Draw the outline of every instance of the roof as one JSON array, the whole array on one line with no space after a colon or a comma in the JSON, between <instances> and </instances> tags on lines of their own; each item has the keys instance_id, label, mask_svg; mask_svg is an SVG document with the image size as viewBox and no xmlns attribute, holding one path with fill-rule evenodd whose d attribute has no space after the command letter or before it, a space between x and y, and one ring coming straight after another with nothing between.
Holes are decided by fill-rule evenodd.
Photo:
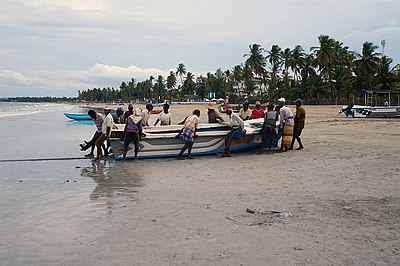
<instances>
[{"instance_id":1,"label":"roof","mask_svg":"<svg viewBox=\"0 0 400 266\"><path fill-rule=\"evenodd\" d=\"M387 93L396 94L400 94L400 90L371 90L363 89L361 90L360 91L360 92L365 93L374 92L372 93L381 94L389 94Z\"/></svg>"}]
</instances>

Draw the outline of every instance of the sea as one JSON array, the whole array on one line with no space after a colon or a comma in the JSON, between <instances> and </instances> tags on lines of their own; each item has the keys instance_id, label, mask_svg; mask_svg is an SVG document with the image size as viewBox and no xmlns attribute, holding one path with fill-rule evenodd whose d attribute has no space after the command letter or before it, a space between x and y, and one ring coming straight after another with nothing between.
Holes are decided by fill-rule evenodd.
<instances>
[{"instance_id":1,"label":"sea","mask_svg":"<svg viewBox=\"0 0 400 266\"><path fill-rule=\"evenodd\" d=\"M95 131L95 127L92 121L77 121L71 120L65 117L64 113L87 113L88 109L77 105L52 103L28 103L0 102L0 122L1 126L0 135L0 160L19 160L38 159L61 158L81 157L85 154L79 150L79 144L88 139L89 141Z\"/></svg>"},{"instance_id":2,"label":"sea","mask_svg":"<svg viewBox=\"0 0 400 266\"><path fill-rule=\"evenodd\" d=\"M92 121L74 121L65 117L64 113L86 113L89 109L69 104L43 103L16 103L0 102L0 232L0 253L1 265L86 265L74 261L81 247L77 241L83 235L95 236L99 234L97 226L101 227L101 231L112 224L103 221L112 210L112 217L119 219L126 219L122 206L127 206L137 188L137 180L128 169L120 175L113 160L99 163L95 163L83 156L88 152L80 151L79 144L86 140L90 140L96 129ZM110 198L118 197L116 204L109 206Z\"/></svg>"}]
</instances>

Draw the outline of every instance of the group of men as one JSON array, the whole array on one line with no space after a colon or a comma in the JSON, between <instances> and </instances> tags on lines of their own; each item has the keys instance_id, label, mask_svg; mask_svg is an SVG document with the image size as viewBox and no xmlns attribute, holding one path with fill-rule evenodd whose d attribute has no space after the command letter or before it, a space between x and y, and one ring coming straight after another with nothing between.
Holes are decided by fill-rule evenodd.
<instances>
[{"instance_id":1,"label":"group of men","mask_svg":"<svg viewBox=\"0 0 400 266\"><path fill-rule=\"evenodd\" d=\"M142 111L141 109L137 108L135 110L133 105L129 103L127 111L124 111L122 107L118 107L115 113L111 115L111 109L106 106L104 109L104 115L91 110L88 111L88 115L92 118L95 123L97 129L91 140L80 145L82 151L92 148L89 154L85 155L87 157L94 157L94 149L97 148L97 154L93 161L97 162L104 159L104 156L108 156L110 152L110 147L108 139L114 124L125 124L124 141L128 147L133 140L136 146L135 151L137 156L138 142L142 137L141 130L142 126L149 126L149 122L150 114L153 108L153 104L146 104L146 109ZM124 149L124 157L125 159L127 149L126 147L126 152ZM104 145L106 141L107 145Z\"/></svg>"},{"instance_id":2,"label":"group of men","mask_svg":"<svg viewBox=\"0 0 400 266\"><path fill-rule=\"evenodd\" d=\"M276 106L272 104L268 105L265 111L261 106L261 102L257 101L253 110L249 109L249 104L246 100L238 114L234 113L230 105L225 107L231 129L229 133L225 136L225 148L219 157L231 157L230 151L230 147L234 139L239 139L246 134L243 121L253 119L264 118L262 130L262 142L260 146L260 155L263 151L265 142L269 143L267 154L271 151L272 144L277 136L277 131L276 124L279 119L279 125L278 132L282 132L282 138L280 151L285 152L293 149L296 139L299 145L298 150L303 149L303 145L300 137L305 123L305 117L306 113L301 99L297 99L293 102L297 105L295 116L291 109L287 106L285 98L279 98ZM135 147L134 152L136 161L139 148L139 142L144 135L142 131L144 126L149 126L149 122L150 114L153 108L152 104L146 104L146 109L142 111L139 107L135 109L130 103L126 112L120 106L112 116L111 109L105 106L104 115L97 113L93 110L88 111L89 116L94 120L97 130L93 136L92 140L81 146L81 150L85 150L91 147L91 151L87 156L94 156L94 147L97 147L97 155L93 161L101 161L108 153L109 144L107 146L103 142L107 142L114 124L125 124L124 134L121 138L124 142L123 161L125 158L130 145L132 141ZM176 138L182 137L184 144L177 158L180 160L184 152L188 149L188 158L191 158L191 153L197 128L200 120L200 110L195 109L192 115L187 117L179 124L184 124ZM171 125L171 115L168 104L164 104L163 109L154 125ZM215 109L215 105L210 103L207 107L208 123L220 123L225 122L221 116Z\"/></svg>"},{"instance_id":3,"label":"group of men","mask_svg":"<svg viewBox=\"0 0 400 266\"><path fill-rule=\"evenodd\" d=\"M279 119L279 127L278 131L282 132L282 138L280 151L285 152L293 149L296 139L299 144L298 151L304 148L300 137L304 128L306 112L302 104L302 100L297 98L294 102L296 105L296 111L295 116L290 108L286 106L286 99L280 98L277 105L269 104L266 110L262 109L259 101L256 102L255 109L251 110L247 101L243 102L243 108L240 109L239 114L234 113L230 105L225 106L226 113L228 116L231 129L225 137L225 145L224 150L220 155L221 158L226 157L231 157L230 151L230 147L234 139L240 139L246 132L244 125L244 120L264 118L262 130L262 141L259 154L263 153L264 145L268 140L268 149L267 154L271 151L272 145L277 135L276 124ZM178 139L181 135L185 143L178 156L177 159L181 160L184 152L188 148L188 157L190 160L193 143L200 117L200 111L195 109L192 116L186 117L183 123L183 127L177 136ZM208 123L220 123L225 121L215 110L213 104L208 104Z\"/></svg>"}]
</instances>

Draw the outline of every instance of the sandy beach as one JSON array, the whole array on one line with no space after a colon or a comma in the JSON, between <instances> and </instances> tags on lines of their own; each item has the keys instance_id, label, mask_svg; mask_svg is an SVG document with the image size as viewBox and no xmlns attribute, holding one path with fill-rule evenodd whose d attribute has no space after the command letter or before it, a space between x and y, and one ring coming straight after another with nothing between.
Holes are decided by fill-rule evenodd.
<instances>
[{"instance_id":1,"label":"sandy beach","mask_svg":"<svg viewBox=\"0 0 400 266\"><path fill-rule=\"evenodd\" d=\"M338 114L339 106L306 106L307 118L302 138L305 148L299 151L258 155L256 151L234 154L233 158L199 157L195 160L155 159L138 161L93 163L89 160L83 160L0 163L0 219L0 257L2 265L399 265L400 259L400 145L400 119L347 118ZM206 105L174 105L171 109L174 123L178 123L195 108L201 108L201 122L206 122ZM75 136L77 154L81 136ZM87 137L93 133L95 127L87 129Z\"/></svg>"}]
</instances>

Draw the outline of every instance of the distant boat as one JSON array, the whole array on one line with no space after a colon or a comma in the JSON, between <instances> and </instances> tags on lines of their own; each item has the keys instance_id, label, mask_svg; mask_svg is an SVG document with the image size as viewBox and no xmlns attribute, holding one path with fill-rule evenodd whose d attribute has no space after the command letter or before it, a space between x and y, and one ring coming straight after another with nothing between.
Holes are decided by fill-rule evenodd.
<instances>
[{"instance_id":1,"label":"distant boat","mask_svg":"<svg viewBox=\"0 0 400 266\"><path fill-rule=\"evenodd\" d=\"M149 113L154 114L158 114L162 112L164 110L153 110Z\"/></svg>"},{"instance_id":2,"label":"distant boat","mask_svg":"<svg viewBox=\"0 0 400 266\"><path fill-rule=\"evenodd\" d=\"M384 118L391 118L400 117L400 106L378 106L374 107L368 106L363 106L351 104L347 106L343 106L339 112L345 114L346 116L359 117Z\"/></svg>"},{"instance_id":3,"label":"distant boat","mask_svg":"<svg viewBox=\"0 0 400 266\"><path fill-rule=\"evenodd\" d=\"M65 116L70 119L77 120L91 120L92 118L87 114L76 114L68 113L64 113Z\"/></svg>"}]
</instances>

